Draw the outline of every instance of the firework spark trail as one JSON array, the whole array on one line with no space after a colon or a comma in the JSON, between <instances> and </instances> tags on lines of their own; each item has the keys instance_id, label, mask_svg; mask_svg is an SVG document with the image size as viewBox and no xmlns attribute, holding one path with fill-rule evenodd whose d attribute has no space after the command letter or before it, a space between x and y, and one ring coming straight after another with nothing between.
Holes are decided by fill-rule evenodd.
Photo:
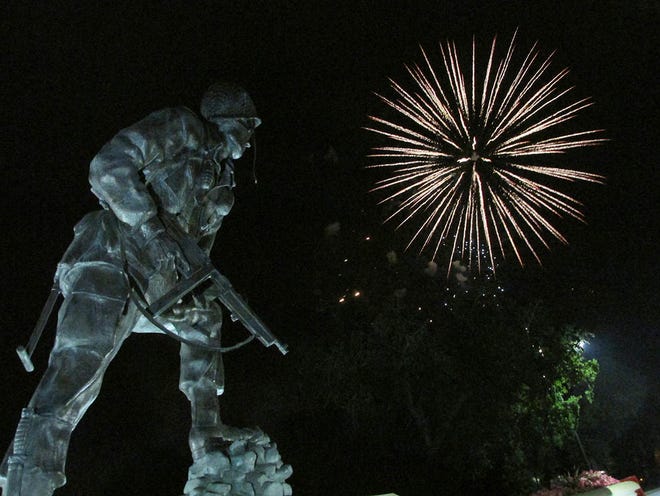
<instances>
[{"instance_id":1,"label":"firework spark trail","mask_svg":"<svg viewBox=\"0 0 660 496\"><path fill-rule=\"evenodd\" d=\"M542 59L535 43L517 68L513 70L516 38L514 34L502 59L496 57L496 37L492 42L481 80L478 76L477 44L473 38L467 82L455 43L439 44L443 71L436 71L427 53L421 48L424 65L405 66L415 86L411 90L390 79L396 98L378 97L402 118L403 124L370 115L375 125L367 129L393 142L390 146L377 147L370 156L378 161L369 168L388 168L391 172L389 177L378 181L373 189L387 191L389 195L381 202L398 201L397 207L387 220L399 219L399 227L418 218L420 223L407 247L421 239L423 251L432 246L434 259L442 245L451 244L452 256L458 253L481 270L482 258L495 270L495 247L504 259L510 249L523 266L523 246L540 263L541 259L533 245L538 242L549 249L552 237L566 244L566 238L551 224L550 217L571 217L583 222L582 204L573 197L542 183L543 179L602 183L605 178L601 175L534 162L572 149L597 145L607 140L597 137L602 129L553 134L557 127L575 118L579 112L592 105L589 99L564 102L572 88L560 88L569 71L565 68L554 74L550 73L552 54Z\"/></svg>"}]
</instances>

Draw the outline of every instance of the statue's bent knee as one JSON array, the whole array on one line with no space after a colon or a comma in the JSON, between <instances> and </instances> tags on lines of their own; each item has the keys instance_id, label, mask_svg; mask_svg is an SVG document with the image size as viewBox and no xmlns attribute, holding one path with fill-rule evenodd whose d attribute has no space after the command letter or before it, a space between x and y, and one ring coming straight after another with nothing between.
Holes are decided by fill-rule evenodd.
<instances>
[{"instance_id":1,"label":"statue's bent knee","mask_svg":"<svg viewBox=\"0 0 660 496\"><path fill-rule=\"evenodd\" d=\"M65 270L59 275L59 279L60 287L65 298L72 294L78 293L85 294L124 301L128 298L129 288L126 277L122 268L112 263L100 261L92 262L80 262Z\"/></svg>"}]
</instances>

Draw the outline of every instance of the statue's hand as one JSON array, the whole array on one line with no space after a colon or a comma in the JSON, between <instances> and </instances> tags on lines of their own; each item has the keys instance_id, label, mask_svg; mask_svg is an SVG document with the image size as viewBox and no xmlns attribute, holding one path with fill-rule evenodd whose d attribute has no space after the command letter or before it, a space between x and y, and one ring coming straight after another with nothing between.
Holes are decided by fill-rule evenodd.
<instances>
[{"instance_id":1,"label":"statue's hand","mask_svg":"<svg viewBox=\"0 0 660 496\"><path fill-rule=\"evenodd\" d=\"M189 328L199 332L208 337L218 337L222 322L222 310L219 304L211 301L206 301L194 295L192 301L192 305L188 303L182 303L174 306L168 319L176 324L178 322Z\"/></svg>"},{"instance_id":2,"label":"statue's hand","mask_svg":"<svg viewBox=\"0 0 660 496\"><path fill-rule=\"evenodd\" d=\"M202 216L203 222L201 228L203 232L214 232L219 229L224 217L228 215L234 204L234 195L232 189L226 186L219 186L210 190L206 195L204 199L204 212Z\"/></svg>"},{"instance_id":3,"label":"statue's hand","mask_svg":"<svg viewBox=\"0 0 660 496\"><path fill-rule=\"evenodd\" d=\"M161 221L157 217L153 217L134 229L131 233L135 242L142 251L145 258L153 264L156 270L158 270L171 264L178 268L182 273L187 274L190 272L190 265L183 254L179 245L167 232Z\"/></svg>"}]
</instances>

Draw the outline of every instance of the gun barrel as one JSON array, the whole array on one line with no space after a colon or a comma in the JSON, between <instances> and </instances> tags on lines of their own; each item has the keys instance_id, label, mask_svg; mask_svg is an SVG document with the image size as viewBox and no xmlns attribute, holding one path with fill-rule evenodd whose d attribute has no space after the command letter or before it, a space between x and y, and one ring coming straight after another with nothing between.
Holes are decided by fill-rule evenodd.
<instances>
[{"instance_id":1,"label":"gun barrel","mask_svg":"<svg viewBox=\"0 0 660 496\"><path fill-rule=\"evenodd\" d=\"M220 291L218 298L227 309L231 312L232 316L241 322L246 329L254 335L267 347L274 345L285 355L288 351L288 347L276 338L265 324L234 289L230 282L226 277L216 270L213 274L211 278Z\"/></svg>"}]
</instances>

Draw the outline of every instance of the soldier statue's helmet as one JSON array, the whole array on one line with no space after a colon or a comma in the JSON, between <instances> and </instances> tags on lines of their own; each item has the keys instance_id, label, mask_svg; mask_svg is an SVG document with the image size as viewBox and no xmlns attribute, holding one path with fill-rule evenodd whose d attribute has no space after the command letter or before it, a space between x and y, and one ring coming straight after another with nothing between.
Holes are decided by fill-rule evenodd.
<instances>
[{"instance_id":1,"label":"soldier statue's helmet","mask_svg":"<svg viewBox=\"0 0 660 496\"><path fill-rule=\"evenodd\" d=\"M223 119L244 119L249 121L254 128L260 125L261 121L257 115L256 107L245 89L233 83L222 82L211 85L204 94L201 101L200 110L203 117L209 121L215 121Z\"/></svg>"}]
</instances>

